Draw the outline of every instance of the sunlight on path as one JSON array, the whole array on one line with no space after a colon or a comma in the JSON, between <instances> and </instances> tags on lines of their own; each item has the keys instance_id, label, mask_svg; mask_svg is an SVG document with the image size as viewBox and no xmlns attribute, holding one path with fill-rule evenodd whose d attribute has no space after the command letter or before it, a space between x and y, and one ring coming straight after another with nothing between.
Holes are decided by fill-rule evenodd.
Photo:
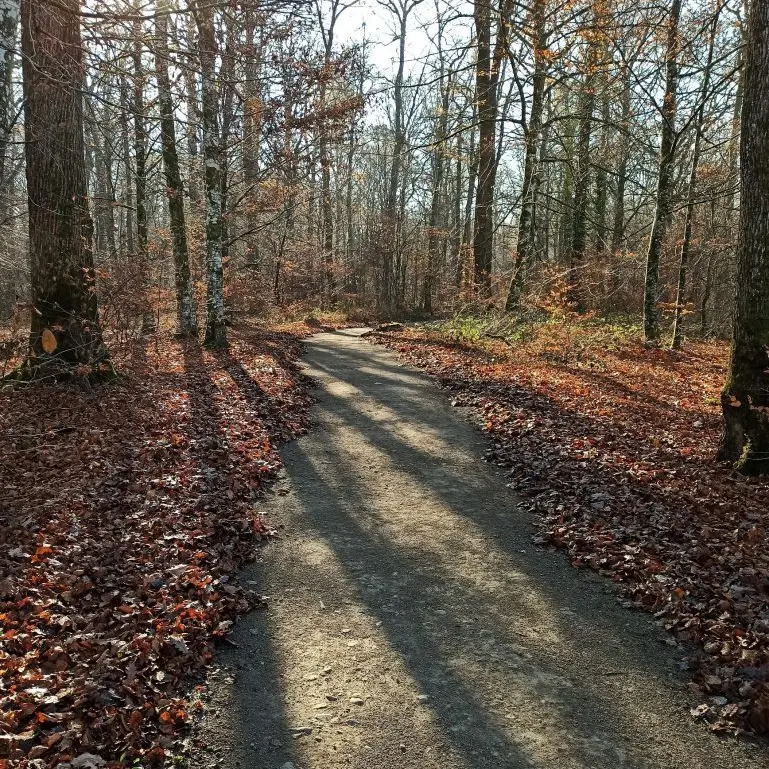
<instances>
[{"instance_id":1,"label":"sunlight on path","mask_svg":"<svg viewBox=\"0 0 769 769\"><path fill-rule=\"evenodd\" d=\"M286 769L417 767L424 769L476 769L488 767L702 769L766 766L759 749L732 741L719 741L691 719L677 661L650 618L620 609L607 583L571 569L563 557L534 549L532 523L519 512L504 480L483 464L484 439L449 408L445 398L423 374L400 367L392 354L346 332L316 336L307 347L307 372L320 382L312 433L285 449L286 477L265 507L272 525L285 525L286 534L245 577L271 596L270 610L245 619L234 637L240 648L223 655L229 670L214 687L212 709L201 736L209 748L201 764Z\"/></svg>"}]
</instances>

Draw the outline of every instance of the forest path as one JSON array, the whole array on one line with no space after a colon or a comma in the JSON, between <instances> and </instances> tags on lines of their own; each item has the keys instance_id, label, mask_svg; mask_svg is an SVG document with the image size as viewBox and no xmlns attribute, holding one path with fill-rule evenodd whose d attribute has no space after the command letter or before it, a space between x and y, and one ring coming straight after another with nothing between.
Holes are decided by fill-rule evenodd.
<instances>
[{"instance_id":1,"label":"forest path","mask_svg":"<svg viewBox=\"0 0 769 769\"><path fill-rule=\"evenodd\" d=\"M319 380L312 432L282 450L287 475L264 505L271 525L285 525L285 539L269 546L242 578L271 597L269 609L243 618L232 637L238 647L224 650L212 682L207 714L195 737L200 747L192 766L255 769L470 769L535 767L539 769L767 769L766 748L716 737L689 717L691 702L677 666L681 653L669 647L651 617L619 607L609 582L570 567L563 555L537 550L532 544L533 526L498 472L481 461L486 443L480 433L457 413L427 375L401 366L391 352L361 340L359 330L319 334L307 343L307 373Z\"/></svg>"}]
</instances>

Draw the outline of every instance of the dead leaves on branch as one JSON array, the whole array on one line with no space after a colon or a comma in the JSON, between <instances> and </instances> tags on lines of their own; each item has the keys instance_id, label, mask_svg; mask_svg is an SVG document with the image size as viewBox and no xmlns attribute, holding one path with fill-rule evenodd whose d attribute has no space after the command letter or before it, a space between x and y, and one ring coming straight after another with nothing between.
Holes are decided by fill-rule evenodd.
<instances>
[{"instance_id":1,"label":"dead leaves on branch","mask_svg":"<svg viewBox=\"0 0 769 769\"><path fill-rule=\"evenodd\" d=\"M171 340L135 349L128 376L89 394L76 387L40 387L0 394L1 487L0 511L0 766L76 764L89 754L114 766L138 757L161 764L170 757L191 715L185 696L213 652L212 640L225 634L237 616L263 600L234 583L236 569L272 531L255 509L255 496L281 467L275 444L303 432L309 399L293 363L300 350L295 335L243 332L227 355L215 356L192 345L185 347Z\"/></svg>"},{"instance_id":2,"label":"dead leaves on branch","mask_svg":"<svg viewBox=\"0 0 769 769\"><path fill-rule=\"evenodd\" d=\"M456 344L437 333L411 331L379 338L413 363L426 369L454 392L455 404L475 407L493 444L487 460L509 470L510 484L539 519L541 544L567 551L573 565L589 567L620 583L626 605L653 612L659 625L670 631L669 643L690 651L691 691L702 703L691 712L715 730L769 732L769 482L746 479L713 461L721 428L719 394L725 375L726 345L689 343L686 354L644 349L640 343L624 339L608 352L604 344L590 346L577 357L552 354L560 343L550 330L550 342L525 343L511 352L500 345ZM574 325L565 332L570 339L582 333Z\"/></svg>"}]
</instances>

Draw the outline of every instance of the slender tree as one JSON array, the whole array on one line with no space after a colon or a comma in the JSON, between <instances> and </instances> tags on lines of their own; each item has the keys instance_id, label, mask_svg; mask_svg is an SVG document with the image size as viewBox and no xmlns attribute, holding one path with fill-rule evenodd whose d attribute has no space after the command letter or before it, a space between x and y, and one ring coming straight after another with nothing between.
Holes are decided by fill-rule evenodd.
<instances>
[{"instance_id":1,"label":"slender tree","mask_svg":"<svg viewBox=\"0 0 769 769\"><path fill-rule=\"evenodd\" d=\"M145 103L144 92L146 75L143 60L143 30L141 21L137 20L133 26L132 56L133 64L133 104L136 228L137 257L143 281L143 300L142 333L153 333L156 325L149 297L151 279L148 248L148 235L149 229L147 207L147 132L145 124Z\"/></svg>"},{"instance_id":2,"label":"slender tree","mask_svg":"<svg viewBox=\"0 0 769 769\"><path fill-rule=\"evenodd\" d=\"M647 250L644 292L644 328L646 343L657 345L660 335L658 304L660 293L660 261L663 243L672 217L673 207L673 175L677 135L676 128L678 80L679 74L678 58L679 54L679 23L681 8L681 0L672 0L667 20L667 38L665 56L666 80L662 106L660 110L661 119L660 148L655 213Z\"/></svg>"},{"instance_id":3,"label":"slender tree","mask_svg":"<svg viewBox=\"0 0 769 769\"><path fill-rule=\"evenodd\" d=\"M16 37L18 28L20 9L20 0L5 0L0 6L0 194L5 194L6 188L6 162L14 112L13 105L14 100L12 79L16 47ZM3 202L2 210L6 209Z\"/></svg>"},{"instance_id":4,"label":"slender tree","mask_svg":"<svg viewBox=\"0 0 769 769\"><path fill-rule=\"evenodd\" d=\"M525 271L529 268L534 252L534 212L537 193L537 162L540 149L547 68L548 39L546 23L546 0L534 0L531 9L531 46L534 65L532 86L531 107L528 117L522 119L525 144L523 178L521 193L521 207L518 221L517 240L513 275L505 306L506 312L516 312L519 308L524 285ZM516 67L517 62L513 60L511 64Z\"/></svg>"},{"instance_id":5,"label":"slender tree","mask_svg":"<svg viewBox=\"0 0 769 769\"><path fill-rule=\"evenodd\" d=\"M679 262L674 321L671 345L672 350L680 348L683 334L682 330L688 267L692 242L693 221L696 202L698 174L705 126L705 109L709 96L718 20L723 6L723 0L716 0L716 9L711 23L706 61L704 68L700 102L696 110L694 121L694 136L691 162L687 185L687 199L685 211L684 229Z\"/></svg>"},{"instance_id":6,"label":"slender tree","mask_svg":"<svg viewBox=\"0 0 769 769\"><path fill-rule=\"evenodd\" d=\"M196 337L198 333L197 316L190 265L184 204L184 194L176 143L176 130L169 72L168 27L168 14L170 7L168 0L158 0L155 33L155 68L158 90L158 104L160 116L160 134L173 253L175 280L178 331L183 336Z\"/></svg>"},{"instance_id":7,"label":"slender tree","mask_svg":"<svg viewBox=\"0 0 769 769\"><path fill-rule=\"evenodd\" d=\"M222 152L219 119L219 90L216 79L216 64L218 49L213 4L200 0L195 0L190 4L194 11L198 32L201 75L203 147L205 173L207 293L206 310L205 343L212 347L221 348L227 346L223 277L223 259L224 231L222 189Z\"/></svg>"}]
</instances>

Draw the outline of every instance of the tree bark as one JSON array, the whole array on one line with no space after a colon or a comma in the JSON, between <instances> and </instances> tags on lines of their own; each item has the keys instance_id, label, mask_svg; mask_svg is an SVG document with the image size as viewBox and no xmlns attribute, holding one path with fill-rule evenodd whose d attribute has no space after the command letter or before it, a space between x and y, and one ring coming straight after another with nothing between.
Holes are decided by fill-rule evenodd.
<instances>
[{"instance_id":1,"label":"tree bark","mask_svg":"<svg viewBox=\"0 0 769 769\"><path fill-rule=\"evenodd\" d=\"M745 56L742 132L740 156L742 189L748 194L742 195L738 247L738 293L734 319L734 333L728 377L722 395L724 430L718 455L746 474L769 473L769 3L753 2L750 6Z\"/></svg>"},{"instance_id":2,"label":"tree bark","mask_svg":"<svg viewBox=\"0 0 769 769\"><path fill-rule=\"evenodd\" d=\"M85 81L78 13L80 8L79 0L63 0L61 9L31 0L24 0L21 5L26 168L29 214L29 236L33 309L30 339L30 356L24 376L99 376L108 364L108 354L101 337L93 265L93 223L89 213L86 169L82 94Z\"/></svg>"},{"instance_id":3,"label":"tree bark","mask_svg":"<svg viewBox=\"0 0 769 769\"><path fill-rule=\"evenodd\" d=\"M656 345L660 337L658 304L660 291L659 270L662 247L672 217L673 203L673 175L675 155L678 73L679 23L682 0L672 0L668 21L668 29L665 59L666 69L666 81L664 99L661 111L662 124L655 214L647 251L644 296L644 327L646 343Z\"/></svg>"}]
</instances>

